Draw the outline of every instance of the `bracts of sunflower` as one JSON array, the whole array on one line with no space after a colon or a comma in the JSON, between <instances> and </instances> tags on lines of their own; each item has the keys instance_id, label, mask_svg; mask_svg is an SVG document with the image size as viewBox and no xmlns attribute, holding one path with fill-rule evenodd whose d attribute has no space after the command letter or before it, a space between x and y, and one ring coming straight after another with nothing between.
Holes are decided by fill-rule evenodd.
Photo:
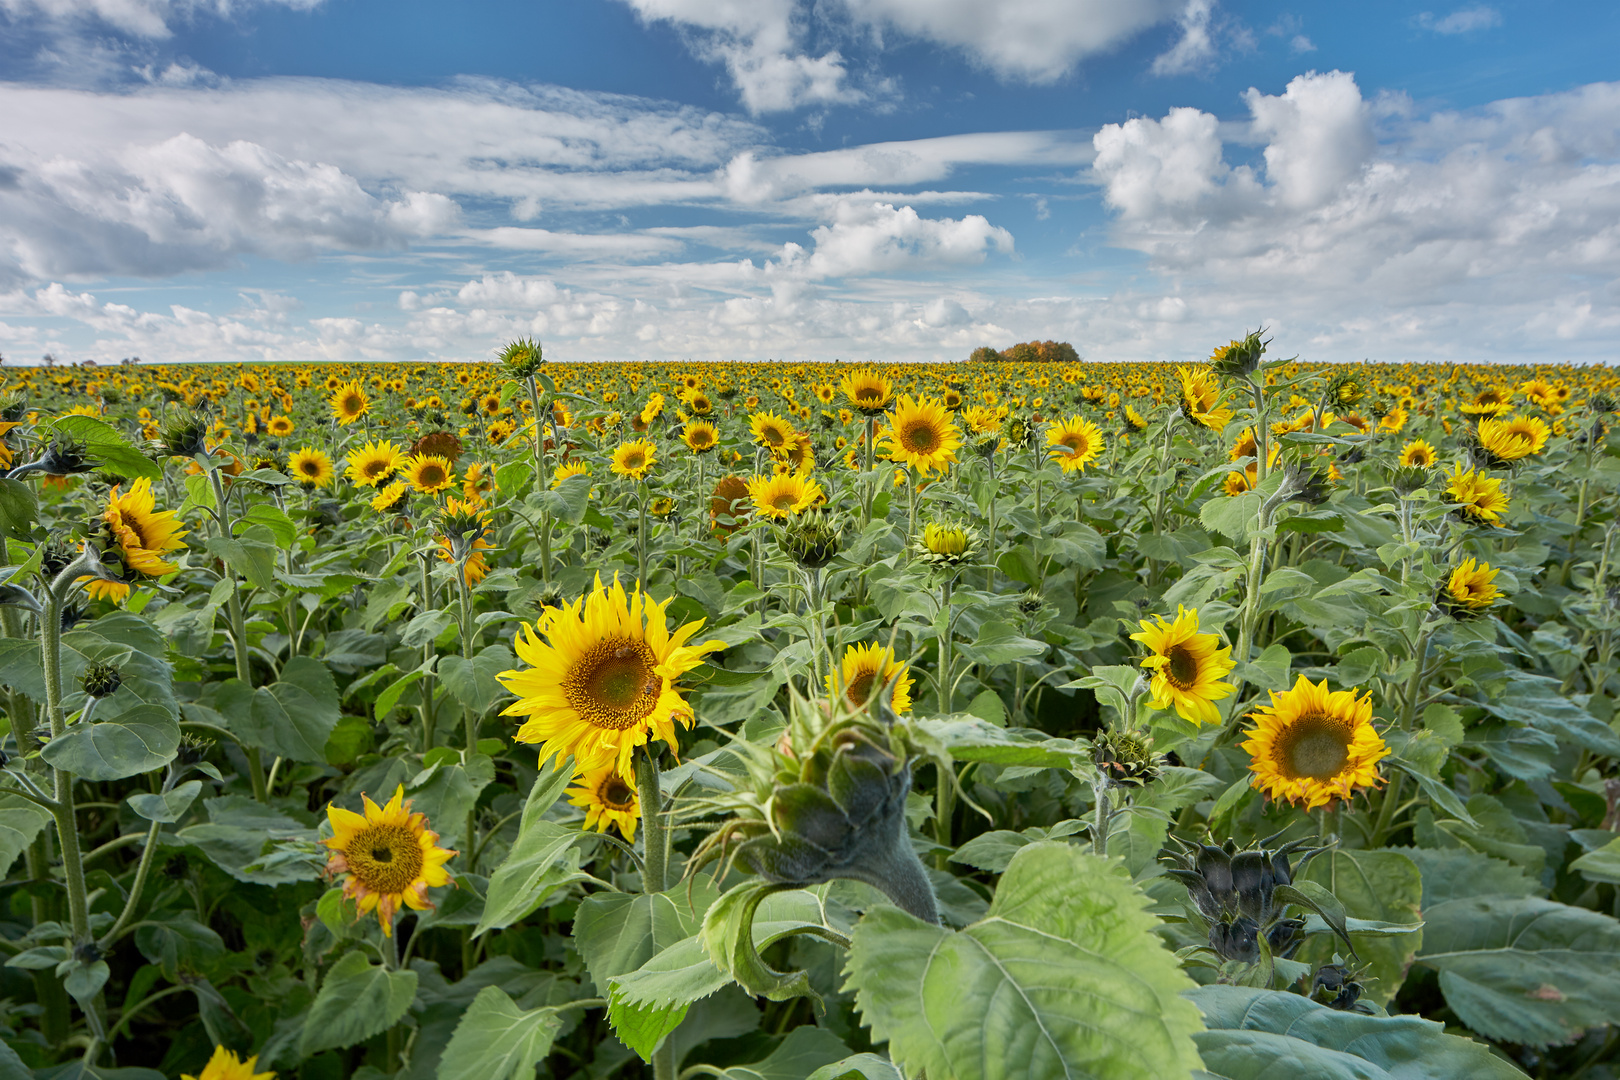
<instances>
[{"instance_id":1,"label":"bracts of sunflower","mask_svg":"<svg viewBox=\"0 0 1620 1080\"><path fill-rule=\"evenodd\" d=\"M427 890L452 883L445 865L457 852L438 847L438 834L430 830L426 815L411 811L402 783L383 808L363 794L363 815L329 804L327 816L334 835L322 841L330 852L326 869L328 875L343 875L343 898L355 900L360 917L376 911L384 936L392 937L394 917L402 904L417 912L434 908Z\"/></svg>"}]
</instances>

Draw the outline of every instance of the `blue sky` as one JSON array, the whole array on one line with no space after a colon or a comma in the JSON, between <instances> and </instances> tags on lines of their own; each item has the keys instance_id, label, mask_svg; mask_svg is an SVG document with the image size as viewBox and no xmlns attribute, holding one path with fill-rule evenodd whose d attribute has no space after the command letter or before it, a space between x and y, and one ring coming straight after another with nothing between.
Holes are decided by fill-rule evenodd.
<instances>
[{"instance_id":1,"label":"blue sky","mask_svg":"<svg viewBox=\"0 0 1620 1080\"><path fill-rule=\"evenodd\" d=\"M1187 360L1264 323L1285 351L1323 360L1612 360L1620 336L1620 88L1620 8L1612 4L1296 4L1201 0L584 0L533 3L351 0L0 0L0 351L10 359L238 360L481 359L514 336L535 335L555 359L960 359L979 344L1063 338L1089 358Z\"/></svg>"}]
</instances>

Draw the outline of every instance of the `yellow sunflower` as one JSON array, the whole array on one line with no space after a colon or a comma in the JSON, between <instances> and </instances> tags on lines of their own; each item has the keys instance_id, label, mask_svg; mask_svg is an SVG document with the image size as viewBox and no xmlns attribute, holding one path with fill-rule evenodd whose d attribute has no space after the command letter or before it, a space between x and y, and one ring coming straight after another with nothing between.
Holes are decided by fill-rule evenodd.
<instances>
[{"instance_id":1,"label":"yellow sunflower","mask_svg":"<svg viewBox=\"0 0 1620 1080\"><path fill-rule=\"evenodd\" d=\"M322 450L304 447L290 455L289 469L293 475L305 487L317 488L327 486L333 480L334 470L330 457Z\"/></svg>"},{"instance_id":2,"label":"yellow sunflower","mask_svg":"<svg viewBox=\"0 0 1620 1080\"><path fill-rule=\"evenodd\" d=\"M959 431L940 402L926 398L914 399L909 395L902 395L898 400L893 414L879 440L883 445L889 460L911 465L924 475L955 461L955 451L961 444Z\"/></svg>"},{"instance_id":3,"label":"yellow sunflower","mask_svg":"<svg viewBox=\"0 0 1620 1080\"><path fill-rule=\"evenodd\" d=\"M518 741L540 744L540 760L573 758L581 771L614 764L622 776L630 774L632 751L655 738L676 745L675 721L690 727L693 712L674 684L682 675L701 664L706 653L725 647L718 639L690 646L685 643L702 628L704 620L684 624L671 634L663 604L637 589L628 595L616 576L610 588L597 577L595 588L576 601L548 609L536 626L524 623L514 641L515 652L530 667L504 672L497 677L518 698L502 715L528 717L516 735Z\"/></svg>"},{"instance_id":4,"label":"yellow sunflower","mask_svg":"<svg viewBox=\"0 0 1620 1080\"><path fill-rule=\"evenodd\" d=\"M1501 515L1507 510L1508 498L1501 490L1501 480L1480 474L1474 469L1465 470L1458 464L1448 476L1447 494L1449 501L1459 504L1458 511L1465 520L1482 525L1502 527Z\"/></svg>"},{"instance_id":5,"label":"yellow sunflower","mask_svg":"<svg viewBox=\"0 0 1620 1080\"><path fill-rule=\"evenodd\" d=\"M766 476L756 476L748 482L748 494L759 513L769 518L781 520L803 511L825 496L818 482L798 474L785 472Z\"/></svg>"},{"instance_id":6,"label":"yellow sunflower","mask_svg":"<svg viewBox=\"0 0 1620 1080\"><path fill-rule=\"evenodd\" d=\"M269 436L284 437L294 433L294 424L291 419L283 415L275 415L269 421L266 429Z\"/></svg>"},{"instance_id":7,"label":"yellow sunflower","mask_svg":"<svg viewBox=\"0 0 1620 1080\"><path fill-rule=\"evenodd\" d=\"M586 810L585 828L605 832L610 825L616 826L627 842L633 843L640 816L639 802L634 783L623 776L615 766L609 765L596 769L588 770L578 777L568 792L570 804Z\"/></svg>"},{"instance_id":8,"label":"yellow sunflower","mask_svg":"<svg viewBox=\"0 0 1620 1080\"><path fill-rule=\"evenodd\" d=\"M384 512L392 509L402 500L410 489L410 485L404 481L395 481L380 490L370 501L370 505L373 510L379 512Z\"/></svg>"},{"instance_id":9,"label":"yellow sunflower","mask_svg":"<svg viewBox=\"0 0 1620 1080\"><path fill-rule=\"evenodd\" d=\"M1542 452L1549 438L1550 428L1545 422L1536 417L1501 418L1487 417L1479 421L1477 432L1481 446L1502 461L1514 461Z\"/></svg>"},{"instance_id":10,"label":"yellow sunflower","mask_svg":"<svg viewBox=\"0 0 1620 1080\"><path fill-rule=\"evenodd\" d=\"M845 374L841 381L841 390L850 403L864 415L873 416L883 412L894 398L893 387L889 380L879 373L864 369Z\"/></svg>"},{"instance_id":11,"label":"yellow sunflower","mask_svg":"<svg viewBox=\"0 0 1620 1080\"><path fill-rule=\"evenodd\" d=\"M766 411L753 414L749 420L750 433L755 442L768 449L774 451L786 446L796 433L793 425L783 418L773 413Z\"/></svg>"},{"instance_id":12,"label":"yellow sunflower","mask_svg":"<svg viewBox=\"0 0 1620 1080\"><path fill-rule=\"evenodd\" d=\"M682 441L695 454L705 454L715 449L718 444L718 431L711 423L699 420L693 420L686 423L682 435Z\"/></svg>"},{"instance_id":13,"label":"yellow sunflower","mask_svg":"<svg viewBox=\"0 0 1620 1080\"><path fill-rule=\"evenodd\" d=\"M257 1054L243 1062L236 1053L216 1044L214 1052L199 1075L181 1074L181 1080L275 1080L277 1074L273 1071L256 1073Z\"/></svg>"},{"instance_id":14,"label":"yellow sunflower","mask_svg":"<svg viewBox=\"0 0 1620 1080\"><path fill-rule=\"evenodd\" d=\"M346 472L350 480L357 485L375 488L397 471L403 459L403 450L391 442L381 441L365 444L362 448L352 451L347 458Z\"/></svg>"},{"instance_id":15,"label":"yellow sunflower","mask_svg":"<svg viewBox=\"0 0 1620 1080\"><path fill-rule=\"evenodd\" d=\"M362 795L364 816L331 804L327 813L334 835L323 842L330 850L326 873L346 875L342 896L355 900L361 917L376 909L384 935L391 937L393 918L401 901L413 910L428 910L435 906L428 898L428 888L450 884L450 877L443 865L458 852L437 847L438 834L429 830L426 815L412 812L401 783L386 806L379 808L368 796Z\"/></svg>"},{"instance_id":16,"label":"yellow sunflower","mask_svg":"<svg viewBox=\"0 0 1620 1080\"><path fill-rule=\"evenodd\" d=\"M369 400L357 380L352 380L338 387L330 399L329 404L333 415L341 425L350 425L369 412Z\"/></svg>"},{"instance_id":17,"label":"yellow sunflower","mask_svg":"<svg viewBox=\"0 0 1620 1080\"><path fill-rule=\"evenodd\" d=\"M847 647L842 659L839 681L835 687L832 675L827 676L826 681L829 694L841 691L849 706L858 709L864 707L874 691L886 685L899 674L891 698L891 705L896 713L907 713L912 707L911 692L914 682L909 673L909 666L896 660L891 648L871 644Z\"/></svg>"},{"instance_id":18,"label":"yellow sunflower","mask_svg":"<svg viewBox=\"0 0 1620 1080\"><path fill-rule=\"evenodd\" d=\"M163 558L166 553L186 548L181 538L188 534L174 512L156 512L150 480L143 478L134 481L126 494L118 487L112 488L103 517L127 568L154 577L174 572L179 567Z\"/></svg>"},{"instance_id":19,"label":"yellow sunflower","mask_svg":"<svg viewBox=\"0 0 1620 1080\"><path fill-rule=\"evenodd\" d=\"M612 459L611 470L614 474L636 480L641 480L647 476L656 460L656 447L648 440L633 440L621 444L615 449Z\"/></svg>"},{"instance_id":20,"label":"yellow sunflower","mask_svg":"<svg viewBox=\"0 0 1620 1080\"><path fill-rule=\"evenodd\" d=\"M1251 754L1252 787L1266 792L1272 799L1302 805L1308 810L1353 797L1356 791L1381 784L1377 763L1391 753L1372 725L1371 695L1358 699L1355 689L1329 692L1327 680L1316 686L1301 674L1292 690L1271 693L1271 703L1248 715L1256 722L1242 748Z\"/></svg>"},{"instance_id":21,"label":"yellow sunflower","mask_svg":"<svg viewBox=\"0 0 1620 1080\"><path fill-rule=\"evenodd\" d=\"M1399 457L1399 464L1404 467L1419 467L1428 468L1434 466L1439 457L1432 444L1422 439L1415 439L1408 442L1402 447Z\"/></svg>"},{"instance_id":22,"label":"yellow sunflower","mask_svg":"<svg viewBox=\"0 0 1620 1080\"><path fill-rule=\"evenodd\" d=\"M1218 432L1222 430L1232 418L1232 411L1222 405L1219 385L1212 371L1207 368L1194 368L1178 367L1177 372L1180 384L1182 413L1190 420Z\"/></svg>"},{"instance_id":23,"label":"yellow sunflower","mask_svg":"<svg viewBox=\"0 0 1620 1080\"><path fill-rule=\"evenodd\" d=\"M1156 615L1154 621L1140 621L1141 632L1129 636L1142 643L1153 653L1139 662L1142 668L1152 671L1149 707L1155 709L1174 707L1180 717L1196 724L1219 723L1220 716L1214 703L1231 695L1235 688L1223 679L1237 666L1230 656L1230 646L1220 647L1218 635L1199 633L1198 611L1178 606L1178 614L1172 622Z\"/></svg>"},{"instance_id":24,"label":"yellow sunflower","mask_svg":"<svg viewBox=\"0 0 1620 1080\"><path fill-rule=\"evenodd\" d=\"M1148 425L1148 421L1132 406L1127 404L1124 409L1124 417L1129 428L1134 431L1144 430Z\"/></svg>"},{"instance_id":25,"label":"yellow sunflower","mask_svg":"<svg viewBox=\"0 0 1620 1080\"><path fill-rule=\"evenodd\" d=\"M554 470L550 486L553 489L559 488L565 481L574 476L584 476L589 477L590 473L587 465L581 462L567 462L557 466Z\"/></svg>"},{"instance_id":26,"label":"yellow sunflower","mask_svg":"<svg viewBox=\"0 0 1620 1080\"><path fill-rule=\"evenodd\" d=\"M1098 458L1103 448L1104 441L1102 433L1096 424L1081 416L1077 415L1048 428L1046 439L1048 446L1053 447L1048 456L1058 461L1063 471L1083 470L1085 466Z\"/></svg>"},{"instance_id":27,"label":"yellow sunflower","mask_svg":"<svg viewBox=\"0 0 1620 1080\"><path fill-rule=\"evenodd\" d=\"M1448 576L1441 592L1441 603L1456 613L1478 613L1490 608L1502 595L1494 583L1498 573L1497 568L1470 558L1457 565Z\"/></svg>"}]
</instances>

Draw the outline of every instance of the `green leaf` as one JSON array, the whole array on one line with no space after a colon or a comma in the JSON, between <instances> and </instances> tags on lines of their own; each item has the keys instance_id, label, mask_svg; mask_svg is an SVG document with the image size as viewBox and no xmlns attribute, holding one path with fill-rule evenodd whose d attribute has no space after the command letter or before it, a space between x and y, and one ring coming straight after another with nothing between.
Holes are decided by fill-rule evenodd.
<instances>
[{"instance_id":1,"label":"green leaf","mask_svg":"<svg viewBox=\"0 0 1620 1080\"><path fill-rule=\"evenodd\" d=\"M149 821L172 824L180 820L201 791L202 783L198 780L191 780L179 785L170 791L162 793L133 793L127 800L132 810L141 817Z\"/></svg>"},{"instance_id":2,"label":"green leaf","mask_svg":"<svg viewBox=\"0 0 1620 1080\"><path fill-rule=\"evenodd\" d=\"M1570 865L1570 869L1579 872L1589 880L1601 883L1620 884L1620 839L1615 839L1604 846L1575 859Z\"/></svg>"},{"instance_id":3,"label":"green leaf","mask_svg":"<svg viewBox=\"0 0 1620 1080\"><path fill-rule=\"evenodd\" d=\"M876 1041L888 1040L890 1055L904 1072L967 1080L1107 1077L1116 1080L1183 1076L1200 1065L1191 1035L1201 1027L1195 1007L1178 995L1192 984L1154 932L1158 922L1144 910L1148 902L1116 861L1104 860L1066 844L1045 842L1024 848L1008 866L986 917L958 932L924 922L887 905L870 910L856 927L846 967L847 982Z\"/></svg>"},{"instance_id":4,"label":"green leaf","mask_svg":"<svg viewBox=\"0 0 1620 1080\"><path fill-rule=\"evenodd\" d=\"M131 479L144 478L159 481L163 475L161 467L132 444L114 427L96 418L82 415L65 415L52 422L51 426L58 432L83 444L91 456L98 460L100 469L114 475Z\"/></svg>"},{"instance_id":5,"label":"green leaf","mask_svg":"<svg viewBox=\"0 0 1620 1080\"><path fill-rule=\"evenodd\" d=\"M1525 1075L1481 1044L1446 1033L1442 1024L1411 1016L1380 1017L1330 1009L1295 993L1213 984L1186 993L1203 1013L1206 1030L1193 1035L1203 1062L1203 1075L1228 1080L1279 1080L1286 1077L1321 1080L1524 1080Z\"/></svg>"},{"instance_id":6,"label":"green leaf","mask_svg":"<svg viewBox=\"0 0 1620 1080\"><path fill-rule=\"evenodd\" d=\"M407 673L392 683L378 695L373 707L375 718L379 721L384 720L397 706L399 699L411 685L428 676L429 672L419 669Z\"/></svg>"},{"instance_id":7,"label":"green leaf","mask_svg":"<svg viewBox=\"0 0 1620 1080\"><path fill-rule=\"evenodd\" d=\"M1043 655L1047 649L1046 643L1023 636L1011 622L992 620L985 623L974 638L961 644L960 651L962 657L975 663L990 665L1008 664Z\"/></svg>"},{"instance_id":8,"label":"green leaf","mask_svg":"<svg viewBox=\"0 0 1620 1080\"><path fill-rule=\"evenodd\" d=\"M498 681L497 676L518 666L517 659L504 644L495 644L485 648L470 660L458 655L443 656L438 662L437 673L443 684L462 705L476 713L482 714L498 701L511 696L509 691Z\"/></svg>"},{"instance_id":9,"label":"green leaf","mask_svg":"<svg viewBox=\"0 0 1620 1080\"><path fill-rule=\"evenodd\" d=\"M1568 1043L1591 1027L1620 1022L1620 922L1596 912L1533 897L1470 897L1447 901L1425 911L1424 943L1416 961L1440 972L1440 987L1453 1011L1471 1028L1492 1039L1534 1046Z\"/></svg>"},{"instance_id":10,"label":"green leaf","mask_svg":"<svg viewBox=\"0 0 1620 1080\"><path fill-rule=\"evenodd\" d=\"M283 548L289 548L299 535L298 527L286 513L271 503L261 502L250 506L245 514L237 524L239 529L258 524L268 530L276 546Z\"/></svg>"},{"instance_id":11,"label":"green leaf","mask_svg":"<svg viewBox=\"0 0 1620 1080\"><path fill-rule=\"evenodd\" d=\"M1436 905L1458 898L1495 895L1518 896L1540 895L1545 891L1517 865L1461 847L1453 848L1397 848L1418 866L1422 880L1422 909L1426 911Z\"/></svg>"},{"instance_id":12,"label":"green leaf","mask_svg":"<svg viewBox=\"0 0 1620 1080\"><path fill-rule=\"evenodd\" d=\"M416 994L418 976L415 971L393 971L371 964L364 953L355 950L342 956L328 972L306 1017L299 1047L300 1053L306 1057L322 1050L344 1048L366 1040L390 1028L404 1016Z\"/></svg>"},{"instance_id":13,"label":"green leaf","mask_svg":"<svg viewBox=\"0 0 1620 1080\"><path fill-rule=\"evenodd\" d=\"M922 743L960 761L979 761L1000 765L1069 769L1077 765L1089 766L1091 759L1086 749L1072 740L1052 737L1031 729L1001 728L975 716L957 716L908 721Z\"/></svg>"},{"instance_id":14,"label":"green leaf","mask_svg":"<svg viewBox=\"0 0 1620 1080\"><path fill-rule=\"evenodd\" d=\"M1206 501L1199 511L1200 522L1207 528L1219 532L1240 543L1246 539L1258 521L1261 499L1260 494L1249 492L1236 497L1219 496Z\"/></svg>"},{"instance_id":15,"label":"green leaf","mask_svg":"<svg viewBox=\"0 0 1620 1080\"><path fill-rule=\"evenodd\" d=\"M188 911L156 922L146 921L135 933L136 946L149 962L159 965L165 977L171 981L178 981L181 970L196 971L215 958L224 956L227 950L223 941L215 931L197 921L196 916Z\"/></svg>"},{"instance_id":16,"label":"green leaf","mask_svg":"<svg viewBox=\"0 0 1620 1080\"><path fill-rule=\"evenodd\" d=\"M118 780L159 769L173 760L180 741L180 731L174 716L162 707L142 705L109 720L74 725L63 735L50 741L40 753L47 763L85 780L96 781Z\"/></svg>"},{"instance_id":17,"label":"green leaf","mask_svg":"<svg viewBox=\"0 0 1620 1080\"><path fill-rule=\"evenodd\" d=\"M525 804L518 835L507 856L491 877L483 914L473 936L511 925L536 909L555 890L580 878L576 845L580 831L542 818L573 777L570 764L540 773Z\"/></svg>"},{"instance_id":18,"label":"green leaf","mask_svg":"<svg viewBox=\"0 0 1620 1080\"><path fill-rule=\"evenodd\" d=\"M482 791L495 779L495 766L492 759L482 754L473 754L463 763L443 764L419 774L408 786L414 810L425 814L441 837L439 846L454 849L464 842L461 832Z\"/></svg>"},{"instance_id":19,"label":"green leaf","mask_svg":"<svg viewBox=\"0 0 1620 1080\"><path fill-rule=\"evenodd\" d=\"M606 995L611 978L636 970L658 953L699 932L705 912L720 894L711 876L705 874L673 889L656 895L598 892L580 902L573 928L573 939L600 994Z\"/></svg>"},{"instance_id":20,"label":"green leaf","mask_svg":"<svg viewBox=\"0 0 1620 1080\"><path fill-rule=\"evenodd\" d=\"M1014 856L1025 847L1036 842L1035 838L1021 833L1008 830L992 830L970 839L949 857L950 861L960 863L998 874L1004 872Z\"/></svg>"},{"instance_id":21,"label":"green leaf","mask_svg":"<svg viewBox=\"0 0 1620 1080\"><path fill-rule=\"evenodd\" d=\"M277 683L251 691L240 680L228 680L219 687L215 708L227 717L232 731L252 745L289 760L325 764L325 747L340 718L339 698L332 675L323 662L301 655L288 660Z\"/></svg>"},{"instance_id":22,"label":"green leaf","mask_svg":"<svg viewBox=\"0 0 1620 1080\"><path fill-rule=\"evenodd\" d=\"M0 477L0 535L26 540L31 539L33 526L38 518L37 496L32 486L20 480Z\"/></svg>"},{"instance_id":23,"label":"green leaf","mask_svg":"<svg viewBox=\"0 0 1620 1080\"><path fill-rule=\"evenodd\" d=\"M1338 902L1348 918L1375 923L1414 924L1421 921L1422 879L1416 865L1401 852L1392 850L1325 852L1312 860L1296 884L1313 883L1326 889ZM1392 1001L1423 938L1421 932L1391 936L1350 931L1356 952L1369 971L1365 997L1382 1005ZM1307 941L1295 958L1310 964L1327 963L1341 944L1324 935Z\"/></svg>"},{"instance_id":24,"label":"green leaf","mask_svg":"<svg viewBox=\"0 0 1620 1080\"><path fill-rule=\"evenodd\" d=\"M887 1059L872 1053L861 1053L825 1065L809 1075L805 1080L907 1080Z\"/></svg>"},{"instance_id":25,"label":"green leaf","mask_svg":"<svg viewBox=\"0 0 1620 1080\"><path fill-rule=\"evenodd\" d=\"M800 1080L808 1076L819 1076L821 1068L848 1059L849 1048L833 1032L811 1025L805 1025L792 1029L784 1040L763 1060L745 1065L732 1066L720 1072L718 1080Z\"/></svg>"},{"instance_id":26,"label":"green leaf","mask_svg":"<svg viewBox=\"0 0 1620 1080\"><path fill-rule=\"evenodd\" d=\"M546 1058L562 1022L556 1009L547 1007L524 1011L498 986L486 986L478 993L462 1018L440 1059L436 1080L531 1080L536 1066Z\"/></svg>"},{"instance_id":27,"label":"green leaf","mask_svg":"<svg viewBox=\"0 0 1620 1080\"><path fill-rule=\"evenodd\" d=\"M754 880L744 882L727 891L706 911L700 936L705 951L717 968L734 980L751 996L777 1001L803 996L820 999L810 988L808 972L778 973L763 961L753 943L752 927L757 909L767 897L792 887Z\"/></svg>"},{"instance_id":28,"label":"green leaf","mask_svg":"<svg viewBox=\"0 0 1620 1080\"><path fill-rule=\"evenodd\" d=\"M269 527L259 524L248 526L239 538L212 537L205 542L204 547L210 553L220 558L239 576L255 588L262 589L270 587L275 580L276 537Z\"/></svg>"},{"instance_id":29,"label":"green leaf","mask_svg":"<svg viewBox=\"0 0 1620 1080\"><path fill-rule=\"evenodd\" d=\"M6 877L13 862L34 840L45 825L51 821L51 814L42 807L13 792L0 790L0 880Z\"/></svg>"},{"instance_id":30,"label":"green leaf","mask_svg":"<svg viewBox=\"0 0 1620 1080\"><path fill-rule=\"evenodd\" d=\"M1589 750L1598 756L1620 757L1620 735L1562 694L1560 680L1518 671L1511 671L1508 683L1499 694L1493 695L1481 703L1488 712L1503 719L1528 725Z\"/></svg>"}]
</instances>

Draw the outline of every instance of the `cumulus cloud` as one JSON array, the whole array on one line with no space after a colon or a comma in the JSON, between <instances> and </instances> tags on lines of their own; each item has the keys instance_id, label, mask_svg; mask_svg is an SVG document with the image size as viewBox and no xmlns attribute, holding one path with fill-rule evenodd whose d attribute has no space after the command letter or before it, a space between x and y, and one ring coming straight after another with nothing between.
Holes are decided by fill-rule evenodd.
<instances>
[{"instance_id":1,"label":"cumulus cloud","mask_svg":"<svg viewBox=\"0 0 1620 1080\"><path fill-rule=\"evenodd\" d=\"M57 24L98 23L141 38L158 39L171 37L173 24L178 21L189 21L201 15L226 18L241 8L262 4L278 5L300 10L311 10L323 0L0 0L0 10L15 21L34 20Z\"/></svg>"}]
</instances>

